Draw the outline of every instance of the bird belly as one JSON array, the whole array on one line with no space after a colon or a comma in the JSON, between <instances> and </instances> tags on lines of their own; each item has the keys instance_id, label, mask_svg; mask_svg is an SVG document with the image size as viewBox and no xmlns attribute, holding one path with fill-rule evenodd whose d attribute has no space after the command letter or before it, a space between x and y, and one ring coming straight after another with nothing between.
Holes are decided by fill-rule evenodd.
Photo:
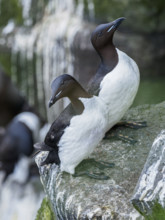
<instances>
[{"instance_id":1,"label":"bird belly","mask_svg":"<svg viewBox=\"0 0 165 220\"><path fill-rule=\"evenodd\" d=\"M139 84L139 71L137 66L135 62L129 57L124 53L118 50L119 56L119 62L117 66L109 73L104 77L101 83L99 96L103 101L107 107L108 117L107 130L108 130L120 120L131 105L132 104L137 92Z\"/></svg>"},{"instance_id":2,"label":"bird belly","mask_svg":"<svg viewBox=\"0 0 165 220\"><path fill-rule=\"evenodd\" d=\"M98 110L97 106L93 106L93 108L84 112L80 115L73 117L70 124L66 129L58 145L59 145L59 156L61 163L60 165L61 171L65 171L69 173L74 174L75 170L75 168L81 161L89 156L104 136L106 131L105 129L106 127L107 119L104 114L99 111L101 110Z\"/></svg>"}]
</instances>

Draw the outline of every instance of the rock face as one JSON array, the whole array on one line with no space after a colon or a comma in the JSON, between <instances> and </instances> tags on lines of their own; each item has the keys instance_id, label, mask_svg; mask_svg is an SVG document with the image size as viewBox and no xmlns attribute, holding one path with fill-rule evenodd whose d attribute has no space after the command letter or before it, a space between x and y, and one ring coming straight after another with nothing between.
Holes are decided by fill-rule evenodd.
<instances>
[{"instance_id":1,"label":"rock face","mask_svg":"<svg viewBox=\"0 0 165 220\"><path fill-rule=\"evenodd\" d=\"M153 144L145 165L138 182L132 201L133 204L136 209L147 218L152 219L162 220L165 219L165 130L163 130L160 135L156 138Z\"/></svg>"},{"instance_id":2,"label":"rock face","mask_svg":"<svg viewBox=\"0 0 165 220\"><path fill-rule=\"evenodd\" d=\"M134 208L131 203L130 200L133 194L134 189L136 185L155 137L163 130L165 119L165 102L157 105L148 105L142 106L129 110L124 119L126 120L143 121L147 121L147 127L138 130L127 128L118 128L115 130L115 134L122 134L126 135L138 141L134 144L133 144L109 138L103 140L90 157L93 158L97 161L114 162L116 167L110 168L105 168L102 170L108 179L100 180L90 178L87 176L74 177L69 174L60 172L59 167L54 164L41 167L39 165L46 155L47 153L40 153L36 159L39 169L42 183L46 193L51 202L54 212L59 220L87 219L136 220L142 220L143 218ZM86 166L79 165L76 169L76 172L87 170L90 172L100 172L99 168L89 162Z\"/></svg>"}]
</instances>

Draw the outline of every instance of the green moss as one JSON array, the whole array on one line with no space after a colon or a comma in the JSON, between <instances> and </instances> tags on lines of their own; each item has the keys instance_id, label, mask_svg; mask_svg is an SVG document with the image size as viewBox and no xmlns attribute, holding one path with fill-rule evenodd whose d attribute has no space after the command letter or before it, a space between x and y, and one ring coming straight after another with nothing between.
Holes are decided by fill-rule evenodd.
<instances>
[{"instance_id":1,"label":"green moss","mask_svg":"<svg viewBox=\"0 0 165 220\"><path fill-rule=\"evenodd\" d=\"M150 220L164 220L165 218L165 209L163 209L161 205L157 203L156 202L152 210L152 217L148 217L145 219Z\"/></svg>"},{"instance_id":2,"label":"green moss","mask_svg":"<svg viewBox=\"0 0 165 220\"><path fill-rule=\"evenodd\" d=\"M23 21L22 16L22 8L18 0L12 0L8 1L4 0L1 0L0 3L0 27L5 26L8 22L11 19L15 21L15 23L19 25L22 24Z\"/></svg>"},{"instance_id":3,"label":"green moss","mask_svg":"<svg viewBox=\"0 0 165 220\"><path fill-rule=\"evenodd\" d=\"M133 202L133 204L135 208L145 219L146 220L164 220L165 218L165 209L161 206L159 202L157 201L149 202L151 201L146 202L142 202L141 200L141 202L136 200L136 201Z\"/></svg>"},{"instance_id":4,"label":"green moss","mask_svg":"<svg viewBox=\"0 0 165 220\"><path fill-rule=\"evenodd\" d=\"M54 220L56 219L52 210L49 202L47 198L44 198L41 205L40 209L39 209L35 220Z\"/></svg>"},{"instance_id":5,"label":"green moss","mask_svg":"<svg viewBox=\"0 0 165 220\"><path fill-rule=\"evenodd\" d=\"M161 205L157 203L155 203L155 204L152 208L152 213L148 216L144 216L146 220L164 220L165 218L165 209L163 209Z\"/></svg>"}]
</instances>

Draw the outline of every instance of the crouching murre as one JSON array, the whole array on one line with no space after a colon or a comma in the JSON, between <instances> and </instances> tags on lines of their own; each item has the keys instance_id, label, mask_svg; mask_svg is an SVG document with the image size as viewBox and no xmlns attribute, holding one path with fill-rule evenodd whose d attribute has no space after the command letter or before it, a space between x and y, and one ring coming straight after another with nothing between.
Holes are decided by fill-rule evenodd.
<instances>
[{"instance_id":1,"label":"crouching murre","mask_svg":"<svg viewBox=\"0 0 165 220\"><path fill-rule=\"evenodd\" d=\"M44 143L38 143L33 146L40 151L49 151L48 157L46 159L41 165L52 163L60 164L61 171L65 171L71 174L75 174L75 168L81 161L89 156L104 136L106 131L108 118L107 119L108 113L102 100L98 97L89 95L75 79L69 75L65 74L58 77L53 81L51 86L52 90L52 96L49 102L49 107L53 105L56 101L64 97L70 98L71 104L68 109L61 114L53 123L45 138Z\"/></svg>"}]
</instances>

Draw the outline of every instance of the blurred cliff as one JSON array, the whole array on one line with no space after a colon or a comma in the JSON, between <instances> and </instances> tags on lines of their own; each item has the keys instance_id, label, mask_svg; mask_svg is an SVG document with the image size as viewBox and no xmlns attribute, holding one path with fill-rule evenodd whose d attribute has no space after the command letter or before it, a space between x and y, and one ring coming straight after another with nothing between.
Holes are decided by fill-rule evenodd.
<instances>
[{"instance_id":1,"label":"blurred cliff","mask_svg":"<svg viewBox=\"0 0 165 220\"><path fill-rule=\"evenodd\" d=\"M0 126L4 126L10 122L10 121L14 116L22 111L26 102L24 98L21 96L19 92L16 88L11 81L9 76L7 76L5 72L0 68Z\"/></svg>"},{"instance_id":2,"label":"blurred cliff","mask_svg":"<svg viewBox=\"0 0 165 220\"><path fill-rule=\"evenodd\" d=\"M0 39L0 63L24 96L26 96L31 105L35 105L41 114L50 121L59 114L62 108L67 105L68 101L58 102L54 109L47 111L47 105L50 95L50 83L52 79L61 74L66 73L73 75L85 86L90 78L95 72L99 63L99 59L91 45L90 40L90 35L96 24L112 21L118 17L126 17L127 19L122 25L115 37L115 43L118 48L126 52L138 63L142 77L150 76L163 76L165 71L164 61L165 59L165 22L164 24L165 15L164 11L165 7L165 2L161 0L154 2L147 0L124 0L126 1L118 0L104 0L100 2L99 0L42 0L38 1L34 0L11 0L10 4L5 0L1 0L0 5L0 26L1 30Z\"/></svg>"},{"instance_id":3,"label":"blurred cliff","mask_svg":"<svg viewBox=\"0 0 165 220\"><path fill-rule=\"evenodd\" d=\"M143 103L147 103L151 96L159 102L165 99L164 87L165 83L164 76L165 68L164 64L165 56L165 25L164 21L165 17L165 0L159 0L155 1L143 0L62 0L9 0L11 1L1 0L0 3L0 126L4 126L9 123L12 118L19 113L26 110L30 106L34 106L37 112L50 122L56 117L67 104L68 100L58 102L53 109L47 109L48 102L50 95L50 83L56 76L66 73L73 75L86 87L88 81L95 72L99 64L99 59L90 42L90 36L96 25L102 23L111 21L119 17L126 17L126 20L115 35L115 43L117 47L127 53L138 63L142 78L154 78L154 82L158 82L155 80L159 75L160 81L152 87L150 82L140 83L146 90L140 90L140 97L144 97ZM10 175L5 184L1 184L2 179L0 175L0 206L1 219L9 219L17 216L17 219L33 219L44 195L39 179L28 178L33 175L33 169L29 169L29 158L22 158L15 168L14 172ZM5 131L0 128L0 134Z\"/></svg>"}]
</instances>

